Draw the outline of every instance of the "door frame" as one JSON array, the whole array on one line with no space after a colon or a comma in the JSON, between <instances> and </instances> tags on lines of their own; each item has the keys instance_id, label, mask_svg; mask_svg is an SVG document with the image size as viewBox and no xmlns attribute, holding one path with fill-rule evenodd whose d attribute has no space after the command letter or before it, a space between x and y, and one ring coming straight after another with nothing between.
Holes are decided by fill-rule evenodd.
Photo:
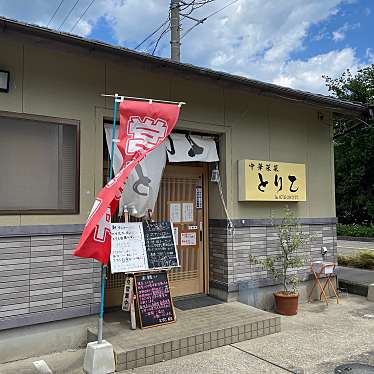
<instances>
[{"instance_id":1,"label":"door frame","mask_svg":"<svg viewBox=\"0 0 374 374\"><path fill-rule=\"evenodd\" d=\"M203 294L209 294L209 230L208 226L209 222L208 216L209 210L209 193L208 195L209 187L209 163L205 162L188 162L184 163L182 162L180 163L171 163L167 164L167 167L172 170L182 166L191 168L193 167L201 169L202 173L203 200L203 239L202 243L203 247Z\"/></svg>"}]
</instances>

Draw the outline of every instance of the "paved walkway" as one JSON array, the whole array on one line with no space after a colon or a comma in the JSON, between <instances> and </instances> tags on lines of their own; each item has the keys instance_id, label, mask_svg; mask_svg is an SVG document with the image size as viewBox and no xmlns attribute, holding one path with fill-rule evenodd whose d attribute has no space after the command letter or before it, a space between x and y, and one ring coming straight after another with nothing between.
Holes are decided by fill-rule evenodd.
<instances>
[{"instance_id":1,"label":"paved walkway","mask_svg":"<svg viewBox=\"0 0 374 374\"><path fill-rule=\"evenodd\" d=\"M348 254L361 250L373 250L374 252L374 242L353 241L342 240L338 240L338 253L344 254Z\"/></svg>"},{"instance_id":2,"label":"paved walkway","mask_svg":"<svg viewBox=\"0 0 374 374\"><path fill-rule=\"evenodd\" d=\"M288 372L310 374L330 374L334 372L334 368L340 364L354 361L374 365L374 354L373 350L374 342L374 304L359 296L351 295L342 298L339 306L332 301L327 308L322 302L301 305L299 315L292 317L282 317L282 332L275 334L206 351L164 362L123 372L123 374L226 374L280 374ZM44 359L54 373L73 374L80 374L84 372L77 367L83 362L84 350L76 352L66 352L0 366L0 374L21 374L36 373L31 369L32 361L39 359Z\"/></svg>"},{"instance_id":3,"label":"paved walkway","mask_svg":"<svg viewBox=\"0 0 374 374\"><path fill-rule=\"evenodd\" d=\"M282 317L282 332L254 340L237 343L227 346L138 369L134 369L133 374L162 374L166 373L183 374L231 374L238 373L278 374L290 372L309 374L329 374L334 372L334 368L340 364L352 361L357 361L374 365L374 319L368 317L374 315L374 304L359 296L350 296L342 298L340 306L333 302L327 307L322 303L318 302L302 305L299 314L294 317Z\"/></svg>"}]
</instances>

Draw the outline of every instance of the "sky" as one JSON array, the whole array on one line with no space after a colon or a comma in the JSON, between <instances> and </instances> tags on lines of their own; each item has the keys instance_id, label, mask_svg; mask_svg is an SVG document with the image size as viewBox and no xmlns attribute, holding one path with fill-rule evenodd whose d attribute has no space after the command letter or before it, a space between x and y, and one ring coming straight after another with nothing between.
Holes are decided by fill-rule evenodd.
<instances>
[{"instance_id":1,"label":"sky","mask_svg":"<svg viewBox=\"0 0 374 374\"><path fill-rule=\"evenodd\" d=\"M374 27L374 0L236 0L211 0L189 15L197 19L209 18L188 32L196 22L182 15L181 28L181 62L188 63L280 85L317 93L328 94L322 75L338 78L347 68L354 72L374 62L374 47L373 43ZM170 58L170 34L168 26L169 0L0 0L0 15L6 17L36 24L121 46L134 49L148 36L160 26L165 25L136 50ZM193 0L183 0L189 4ZM206 0L194 0L198 3ZM164 30L162 37L157 41Z\"/></svg>"}]
</instances>

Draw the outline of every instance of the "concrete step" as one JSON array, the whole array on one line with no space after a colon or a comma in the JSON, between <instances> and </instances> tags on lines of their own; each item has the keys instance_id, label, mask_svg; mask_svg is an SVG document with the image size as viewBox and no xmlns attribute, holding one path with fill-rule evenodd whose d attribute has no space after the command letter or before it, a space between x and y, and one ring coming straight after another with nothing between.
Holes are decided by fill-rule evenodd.
<instances>
[{"instance_id":1,"label":"concrete step","mask_svg":"<svg viewBox=\"0 0 374 374\"><path fill-rule=\"evenodd\" d=\"M120 371L140 367L207 350L275 333L281 331L281 320L280 316L267 312L236 302L231 302L190 310L183 311L176 309L177 319L176 323L145 329L130 330L128 313L123 312L107 313L104 324L104 339L108 341L113 345L115 356L116 370ZM88 342L97 340L97 328L88 328Z\"/></svg>"}]
</instances>

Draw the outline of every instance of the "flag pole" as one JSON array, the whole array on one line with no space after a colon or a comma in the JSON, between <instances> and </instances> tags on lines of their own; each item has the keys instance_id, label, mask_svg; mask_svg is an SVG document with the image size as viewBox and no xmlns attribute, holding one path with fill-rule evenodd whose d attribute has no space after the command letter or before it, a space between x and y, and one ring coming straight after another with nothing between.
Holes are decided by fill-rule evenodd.
<instances>
[{"instance_id":1,"label":"flag pole","mask_svg":"<svg viewBox=\"0 0 374 374\"><path fill-rule=\"evenodd\" d=\"M98 328L98 344L102 344L103 330L103 324L104 304L104 300L105 284L107 269L107 265L101 265L101 295L100 312ZM112 131L112 138L111 151L110 160L109 177L109 181L113 178L113 165L115 137L117 110L117 99L118 95L117 92L114 96L113 122Z\"/></svg>"}]
</instances>

